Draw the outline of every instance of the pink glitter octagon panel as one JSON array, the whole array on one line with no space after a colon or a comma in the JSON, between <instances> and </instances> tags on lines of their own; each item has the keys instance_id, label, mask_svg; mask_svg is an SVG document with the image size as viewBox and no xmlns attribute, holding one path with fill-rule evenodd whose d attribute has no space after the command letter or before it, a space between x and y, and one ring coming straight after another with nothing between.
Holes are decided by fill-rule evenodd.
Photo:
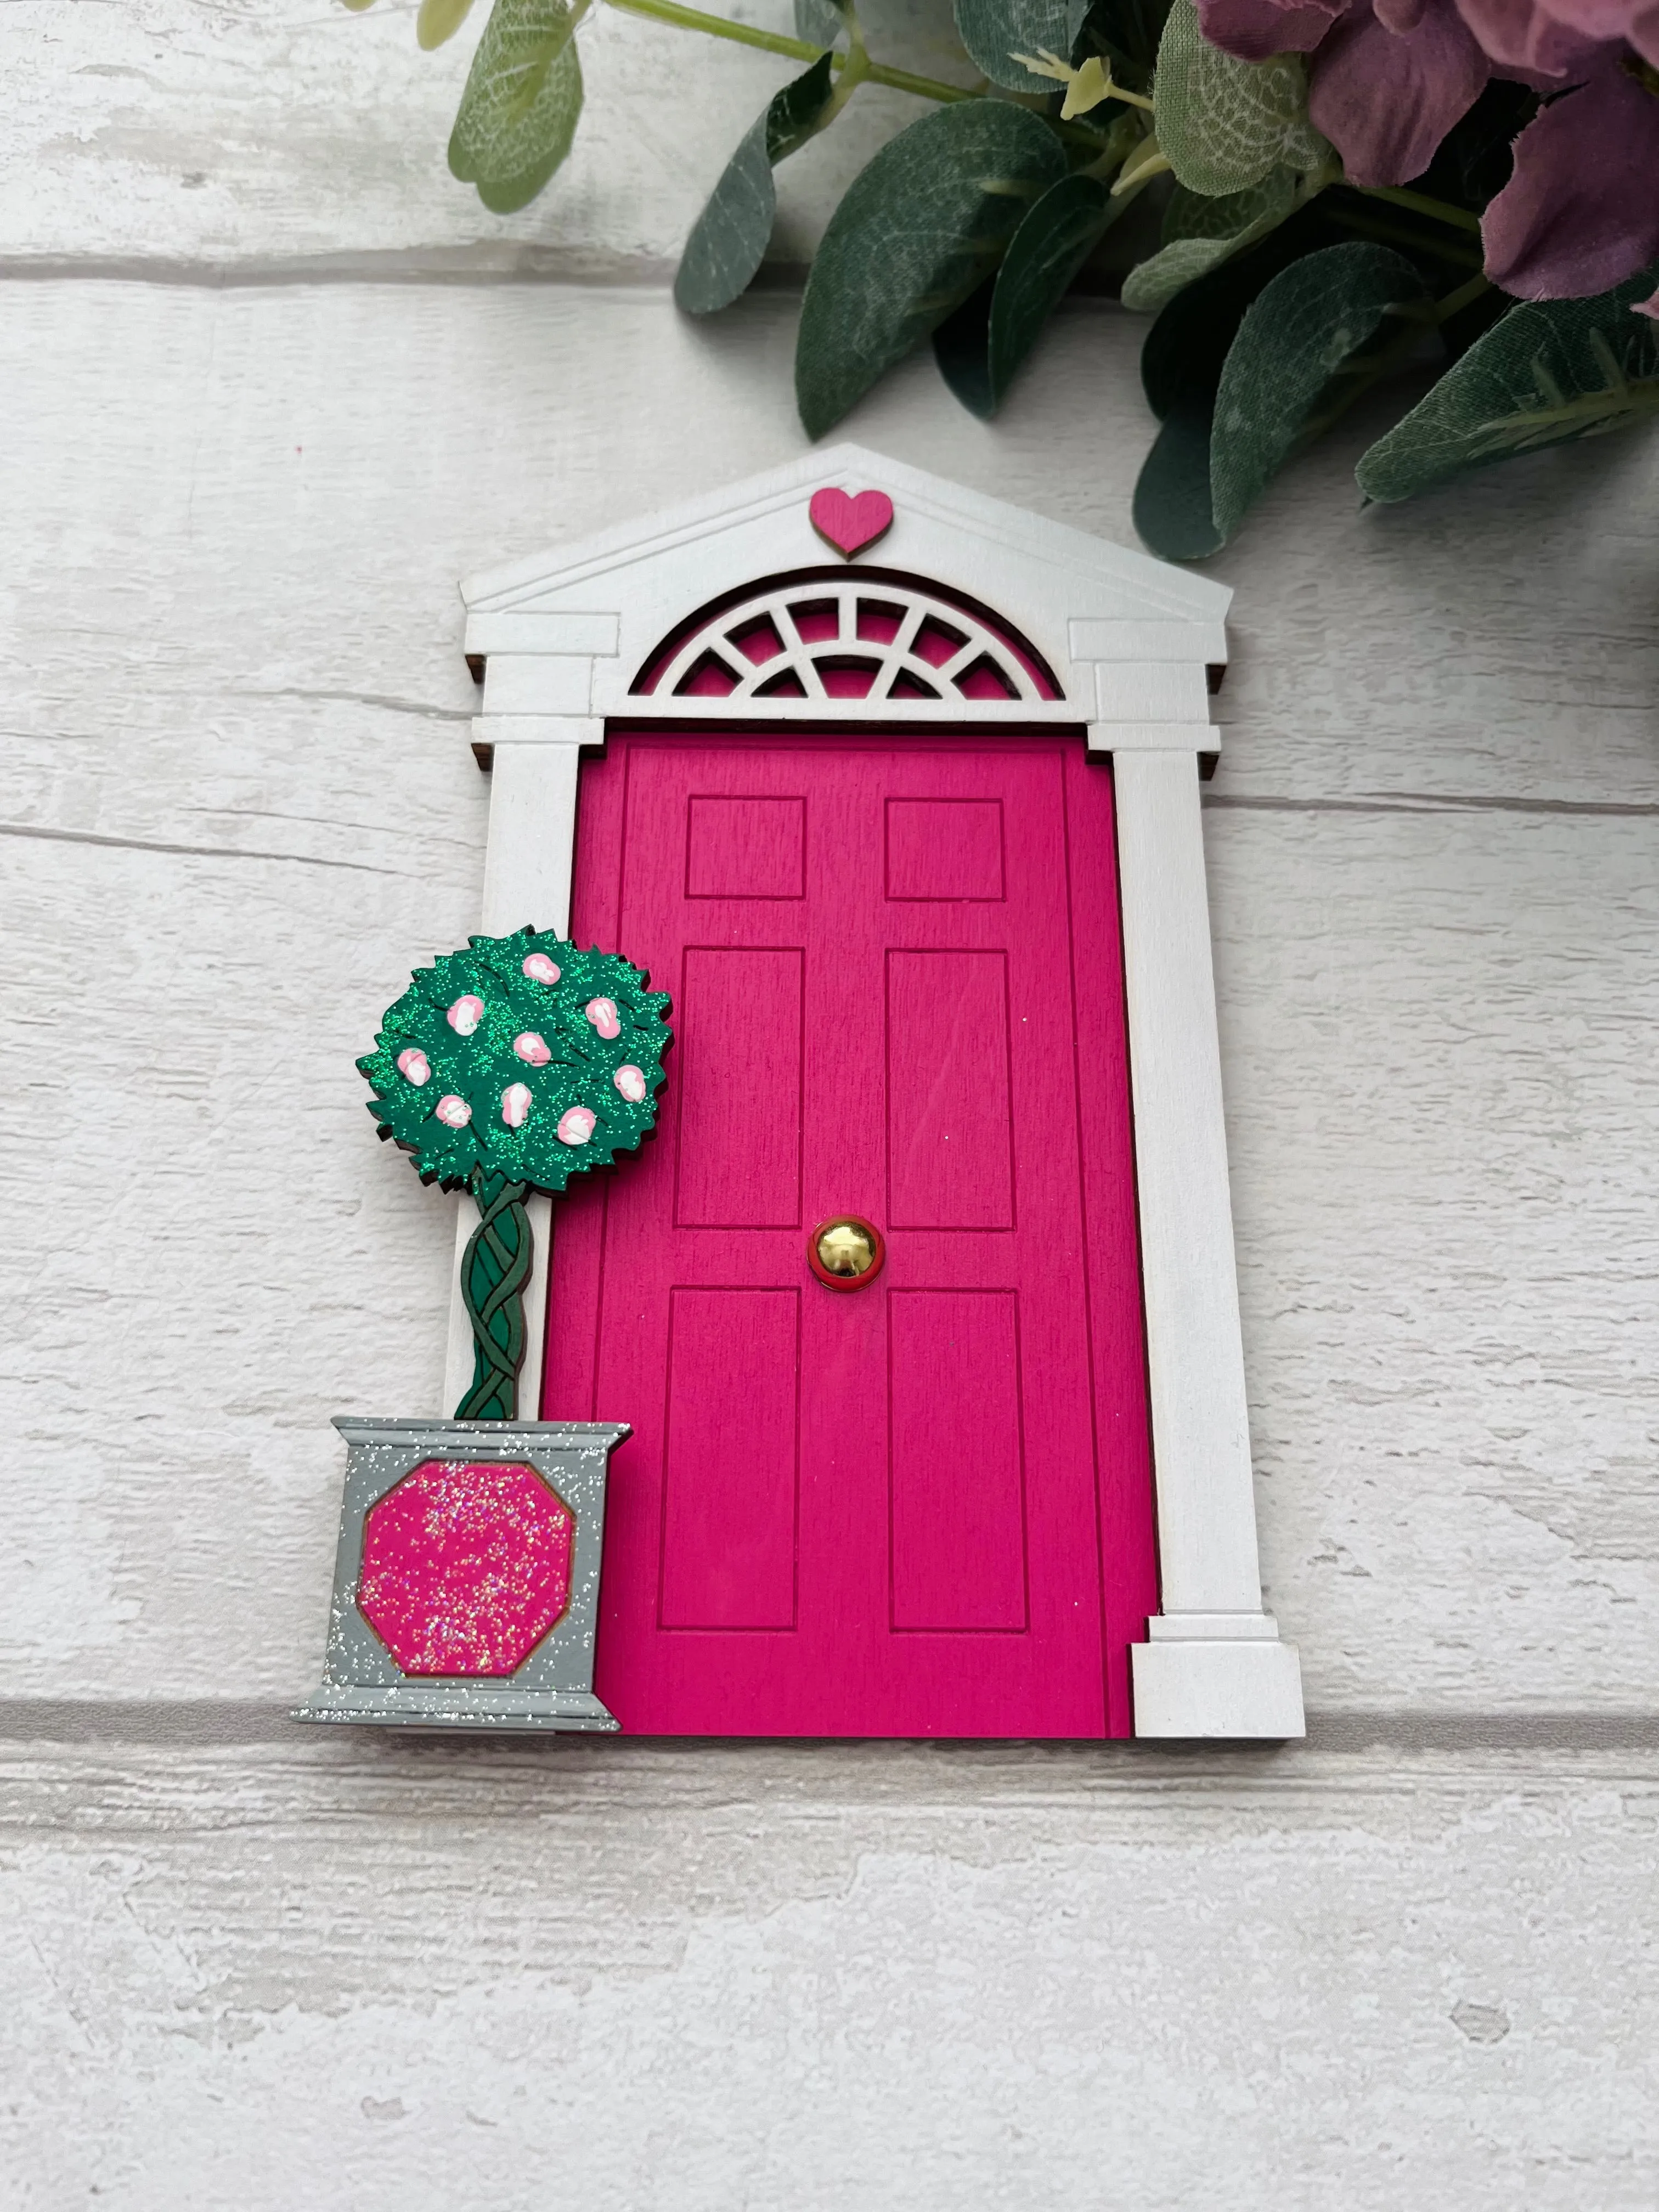
<instances>
[{"instance_id":1,"label":"pink glitter octagon panel","mask_svg":"<svg viewBox=\"0 0 1659 2212\"><path fill-rule=\"evenodd\" d=\"M413 1469L370 1509L366 1517L357 1607L405 1675L501 1677L513 1674L565 1612L570 1589L574 1522L569 1508L528 1465L427 1461Z\"/></svg>"}]
</instances>

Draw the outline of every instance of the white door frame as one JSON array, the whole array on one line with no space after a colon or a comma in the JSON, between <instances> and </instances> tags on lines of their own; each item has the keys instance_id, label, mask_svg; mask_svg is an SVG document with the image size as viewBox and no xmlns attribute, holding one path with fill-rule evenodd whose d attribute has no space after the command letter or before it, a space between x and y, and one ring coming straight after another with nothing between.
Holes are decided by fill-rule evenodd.
<instances>
[{"instance_id":1,"label":"white door frame","mask_svg":"<svg viewBox=\"0 0 1659 2212\"><path fill-rule=\"evenodd\" d=\"M1131 1652L1137 1737L1287 1739L1304 1733L1298 1656L1262 1607L1199 793L1201 763L1221 745L1208 714L1208 672L1225 662L1225 588L852 447L841 447L584 544L465 582L467 654L484 688L473 740L481 762L494 763L481 929L568 928L580 756L604 746L607 723L844 726L1085 731L1090 751L1110 755L1114 775L1162 1607ZM702 606L827 561L807 517L811 492L825 485L888 493L895 520L868 562L995 610L1054 669L1062 697L984 702L675 697L671 708L632 689L660 641ZM520 1392L523 1418L538 1415L552 1202L531 1200L535 1248ZM461 1200L443 1408L448 1413L471 1380L473 1340L459 1291L459 1261L477 1211Z\"/></svg>"}]
</instances>

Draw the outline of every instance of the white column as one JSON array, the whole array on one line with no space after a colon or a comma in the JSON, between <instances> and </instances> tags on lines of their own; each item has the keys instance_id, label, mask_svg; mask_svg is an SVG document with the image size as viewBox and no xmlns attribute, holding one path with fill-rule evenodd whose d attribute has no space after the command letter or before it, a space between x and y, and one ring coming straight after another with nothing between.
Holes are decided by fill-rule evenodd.
<instances>
[{"instance_id":1,"label":"white column","mask_svg":"<svg viewBox=\"0 0 1659 2212\"><path fill-rule=\"evenodd\" d=\"M475 740L494 747L489 820L480 929L483 934L501 935L526 924L568 935L580 747L602 742L603 724L585 719L489 714L474 721ZM552 1199L537 1193L527 1202L534 1248L532 1273L525 1291L526 1350L520 1377L520 1419L539 1419L552 1217ZM474 1200L465 1193L459 1196L442 1415L449 1418L471 1383L474 1369L473 1336L460 1292L461 1260L479 1216Z\"/></svg>"},{"instance_id":2,"label":"white column","mask_svg":"<svg viewBox=\"0 0 1659 2212\"><path fill-rule=\"evenodd\" d=\"M1163 1610L1133 1652L1136 1734L1142 1736L1284 1738L1304 1733L1297 1655L1262 1609L1195 749L1166 729L1157 735L1095 726L1091 743L1113 750Z\"/></svg>"}]
</instances>

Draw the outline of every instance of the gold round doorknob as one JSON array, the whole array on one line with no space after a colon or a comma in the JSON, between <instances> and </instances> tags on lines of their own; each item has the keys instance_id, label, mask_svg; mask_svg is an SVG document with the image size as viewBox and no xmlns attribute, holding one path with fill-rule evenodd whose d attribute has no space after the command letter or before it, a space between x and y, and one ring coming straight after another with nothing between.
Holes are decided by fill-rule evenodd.
<instances>
[{"instance_id":1,"label":"gold round doorknob","mask_svg":"<svg viewBox=\"0 0 1659 2212\"><path fill-rule=\"evenodd\" d=\"M848 1215L825 1220L813 1231L808 1244L808 1262L817 1279L832 1288L850 1289L863 1286L880 1270L884 1256L884 1243L878 1229L860 1217Z\"/></svg>"}]
</instances>

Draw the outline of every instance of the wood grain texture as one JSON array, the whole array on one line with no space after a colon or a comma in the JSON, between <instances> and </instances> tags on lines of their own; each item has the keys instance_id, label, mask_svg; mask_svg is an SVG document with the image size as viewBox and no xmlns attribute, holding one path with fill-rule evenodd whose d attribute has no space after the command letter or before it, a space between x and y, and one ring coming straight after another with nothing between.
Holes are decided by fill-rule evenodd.
<instances>
[{"instance_id":1,"label":"wood grain texture","mask_svg":"<svg viewBox=\"0 0 1659 2212\"><path fill-rule=\"evenodd\" d=\"M416 49L414 0L388 0L356 17L331 0L277 0L252 9L227 0L154 0L65 9L49 0L13 0L0 14L0 52L13 121L0 161L0 260L27 269L90 264L146 268L178 283L353 270L385 277L671 276L697 213L738 142L775 92L805 64L596 7L580 34L586 101L570 159L549 190L520 216L496 217L447 169L448 137L486 9L434 55ZM837 127L781 168L775 259L805 260L842 191L880 144L931 104L880 87L864 87ZM942 17L920 0L879 0L866 17L882 60L966 84L973 80ZM763 0L731 13L793 35L790 0Z\"/></svg>"},{"instance_id":2,"label":"wood grain texture","mask_svg":"<svg viewBox=\"0 0 1659 2212\"><path fill-rule=\"evenodd\" d=\"M1105 2201L1184 2212L1222 2189L1241 2212L1389 2212L1414 2203L1645 2212L1659 2184L1655 1980L1638 1929L1650 1913L1658 1769L1653 1753L1438 1756L1061 1752L779 1747L666 1754L642 1747L345 1744L336 1739L281 1752L13 1753L0 1767L5 2194L30 2211L97 2196L137 2212L284 2212L297 2202L371 2212L467 2200L519 2209L607 2199L641 2209L798 2204L815 2212L1016 2203L1047 2212Z\"/></svg>"},{"instance_id":3,"label":"wood grain texture","mask_svg":"<svg viewBox=\"0 0 1659 2212\"><path fill-rule=\"evenodd\" d=\"M451 1224L443 1202L373 1141L351 1061L410 965L476 926L487 787L471 762L456 576L799 450L787 389L792 307L761 299L714 331L689 330L655 292L323 287L220 294L142 284L12 284L0 333L20 433L0 451L9 788L3 855L10 1075L32 1135L1 1161L15 1327L3 1358L20 1444L0 1650L16 1693L293 1696L317 1664L340 1474L328 1414L436 1402ZM1240 592L1224 755L1206 812L1267 1601L1303 1647L1310 1706L1644 1707L1655 1680L1653 1012L1652 448L1611 441L1586 460L1544 456L1382 518L1352 513L1336 446L1274 491L1226 565ZM1132 386L1133 326L1114 313L1068 314L1001 425L969 422L917 362L859 414L869 442L1126 542L1132 477L1150 427ZM1414 609L1439 643L1411 680L1377 680L1406 660ZM1089 468L1077 467L1066 426L1087 422Z\"/></svg>"},{"instance_id":4,"label":"wood grain texture","mask_svg":"<svg viewBox=\"0 0 1659 2212\"><path fill-rule=\"evenodd\" d=\"M129 2212L609 2201L633 2207L1076 2207L1112 2177L1145 2212L1185 2212L1222 2191L1243 2212L1394 2212L1402 2203L1634 2212L1659 2191L1650 1962L1655 1767L1654 1182L1655 447L1634 439L1509 466L1399 511L1358 513L1351 465L1380 418L1356 418L1277 484L1212 573L1236 585L1221 766L1205 813L1267 1601L1301 1644L1315 1735L1377 1748L1263 1753L463 1745L269 1741L319 1665L341 1472L330 1413L430 1405L442 1372L451 1216L373 1137L351 1061L412 963L477 926L488 789L472 765L457 580L793 455L791 301L771 295L699 327L634 279L671 264L722 158L791 67L606 15L583 45L591 106L568 172L523 216L491 218L441 165L470 40L420 57L405 4L14 2L0 10L9 117L1 167L0 350L9 428L0 446L1 1066L17 1131L0 1158L7 1533L0 1562L0 1725L71 1729L0 1764L0 2197L39 2212L99 2195ZM1150 424L1134 376L1139 323L1087 307L1065 312L995 427L968 419L917 362L848 424L868 444L1121 542ZM835 134L785 166L776 253L796 258L848 173L913 104L864 91ZM1420 1739L1534 1748L1414 1753Z\"/></svg>"},{"instance_id":5,"label":"wood grain texture","mask_svg":"<svg viewBox=\"0 0 1659 2212\"><path fill-rule=\"evenodd\" d=\"M1221 809L1206 817L1236 1212L1265 1577L1315 1657L1319 1703L1354 1694L1380 1632L1424 1703L1553 1702L1584 1669L1632 1705L1650 1697L1659 1534L1654 1472L1655 1274L1659 1267L1653 1172L1659 1113L1638 1046L1654 1021L1654 850L1647 823L1482 811L1434 817L1272 815ZM1559 1591L1566 1613L1537 1607L1546 1583Z\"/></svg>"}]
</instances>

